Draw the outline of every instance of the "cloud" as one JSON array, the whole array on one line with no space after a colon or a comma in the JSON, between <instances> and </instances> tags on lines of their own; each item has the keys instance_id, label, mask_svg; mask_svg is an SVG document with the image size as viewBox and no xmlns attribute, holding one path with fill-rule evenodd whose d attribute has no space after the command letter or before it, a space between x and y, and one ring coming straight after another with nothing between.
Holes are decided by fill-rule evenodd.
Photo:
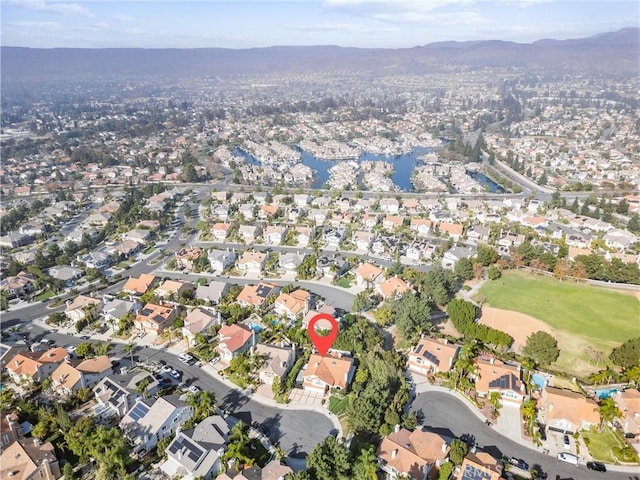
<instances>
[{"instance_id":1,"label":"cloud","mask_svg":"<svg viewBox=\"0 0 640 480\"><path fill-rule=\"evenodd\" d=\"M7 23L8 26L19 28L24 28L36 30L53 32L54 31L60 31L63 27L60 23L51 21L12 21Z\"/></svg>"},{"instance_id":2,"label":"cloud","mask_svg":"<svg viewBox=\"0 0 640 480\"><path fill-rule=\"evenodd\" d=\"M134 18L128 15L120 14L116 15L114 15L113 18L115 20L122 23L130 23L134 21Z\"/></svg>"},{"instance_id":3,"label":"cloud","mask_svg":"<svg viewBox=\"0 0 640 480\"><path fill-rule=\"evenodd\" d=\"M312 31L316 32L331 31L358 33L387 32L398 31L398 28L384 25L367 25L351 23L324 23L322 24L317 24L287 27L288 30L299 31Z\"/></svg>"},{"instance_id":4,"label":"cloud","mask_svg":"<svg viewBox=\"0 0 640 480\"><path fill-rule=\"evenodd\" d=\"M94 14L84 7L77 3L49 3L45 0L5 0L8 5L10 5L30 10L54 13L59 14L75 14L93 18Z\"/></svg>"},{"instance_id":5,"label":"cloud","mask_svg":"<svg viewBox=\"0 0 640 480\"><path fill-rule=\"evenodd\" d=\"M391 23L413 23L428 24L451 25L479 25L489 23L488 19L477 12L473 11L459 11L461 12L447 13L413 12L400 12L373 14L373 18Z\"/></svg>"}]
</instances>

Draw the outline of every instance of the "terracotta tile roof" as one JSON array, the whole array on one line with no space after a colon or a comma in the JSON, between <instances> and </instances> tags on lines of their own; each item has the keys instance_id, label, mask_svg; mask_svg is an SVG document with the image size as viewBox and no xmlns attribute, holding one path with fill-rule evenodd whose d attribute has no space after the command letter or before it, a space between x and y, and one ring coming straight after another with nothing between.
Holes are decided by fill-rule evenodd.
<instances>
[{"instance_id":1,"label":"terracotta tile roof","mask_svg":"<svg viewBox=\"0 0 640 480\"><path fill-rule=\"evenodd\" d=\"M449 447L445 439L436 433L419 430L412 431L401 429L384 438L378 450L378 456L387 466L395 468L401 474L408 475L412 478L423 478L423 468L428 464L434 464L437 460L441 465L449 452Z\"/></svg>"},{"instance_id":2,"label":"terracotta tile roof","mask_svg":"<svg viewBox=\"0 0 640 480\"><path fill-rule=\"evenodd\" d=\"M502 391L513 391L524 395L524 385L521 380L521 373L518 367L506 364L497 359L487 359L479 358L474 362L478 370L478 377L476 381L476 390L479 392Z\"/></svg>"},{"instance_id":3,"label":"terracotta tile roof","mask_svg":"<svg viewBox=\"0 0 640 480\"><path fill-rule=\"evenodd\" d=\"M236 300L254 306L258 306L262 304L275 288L275 285L262 282L257 285L249 285L245 286L238 296Z\"/></svg>"},{"instance_id":4,"label":"terracotta tile roof","mask_svg":"<svg viewBox=\"0 0 640 480\"><path fill-rule=\"evenodd\" d=\"M416 346L412 348L408 355L408 363L423 366L434 365L441 372L448 372L452 365L460 345L448 343L446 339L437 339L426 337L419 340ZM416 360L420 358L420 363Z\"/></svg>"},{"instance_id":5,"label":"terracotta tile roof","mask_svg":"<svg viewBox=\"0 0 640 480\"><path fill-rule=\"evenodd\" d=\"M316 354L312 354L309 359L308 365L303 374L306 382L306 377L314 376L331 387L339 387L344 389L348 386L347 379L349 373L353 365L353 359L349 357L320 356Z\"/></svg>"},{"instance_id":6,"label":"terracotta tile roof","mask_svg":"<svg viewBox=\"0 0 640 480\"><path fill-rule=\"evenodd\" d=\"M480 477L484 480L499 480L502 472L502 467L495 458L485 452L478 452L474 454L470 452L465 458L461 466L461 473L460 480L475 480Z\"/></svg>"},{"instance_id":7,"label":"terracotta tile roof","mask_svg":"<svg viewBox=\"0 0 640 480\"><path fill-rule=\"evenodd\" d=\"M383 273L381 269L367 262L365 262L353 271L355 274L360 276L366 281L373 281Z\"/></svg>"},{"instance_id":8,"label":"terracotta tile roof","mask_svg":"<svg viewBox=\"0 0 640 480\"><path fill-rule=\"evenodd\" d=\"M153 284L157 277L153 275L147 274L141 274L138 278L130 277L125 284L123 288L124 291L132 292L143 295L142 294L146 293L150 286Z\"/></svg>"},{"instance_id":9,"label":"terracotta tile roof","mask_svg":"<svg viewBox=\"0 0 640 480\"><path fill-rule=\"evenodd\" d=\"M80 363L76 367L80 372L87 373L101 373L107 370L112 368L112 364L110 359L106 355L102 355L94 358L85 360Z\"/></svg>"},{"instance_id":10,"label":"terracotta tile roof","mask_svg":"<svg viewBox=\"0 0 640 480\"><path fill-rule=\"evenodd\" d=\"M385 281L380 283L377 287L381 293L384 298L389 298L395 295L402 295L405 291L410 290L410 287L402 280L397 277L391 277Z\"/></svg>"},{"instance_id":11,"label":"terracotta tile roof","mask_svg":"<svg viewBox=\"0 0 640 480\"><path fill-rule=\"evenodd\" d=\"M567 420L576 426L580 427L585 422L592 424L598 424L600 420L597 403L593 400L585 397L579 393L553 387L546 387L543 396L547 422L555 420Z\"/></svg>"},{"instance_id":12,"label":"terracotta tile roof","mask_svg":"<svg viewBox=\"0 0 640 480\"><path fill-rule=\"evenodd\" d=\"M56 478L59 474L56 458L53 445L49 442L42 444L35 443L34 439L24 439L13 443L5 447L0 455L0 478L4 479L21 480L40 478L40 474L37 473L44 460L48 461L52 468L53 478Z\"/></svg>"},{"instance_id":13,"label":"terracotta tile roof","mask_svg":"<svg viewBox=\"0 0 640 480\"><path fill-rule=\"evenodd\" d=\"M306 307L310 296L309 292L302 290L297 290L288 294L284 293L280 294L275 301L275 303L281 305L289 311L292 315L296 315L304 311Z\"/></svg>"},{"instance_id":14,"label":"terracotta tile roof","mask_svg":"<svg viewBox=\"0 0 640 480\"><path fill-rule=\"evenodd\" d=\"M253 334L252 330L250 328L243 325L234 324L232 325L222 327L219 332L220 344L224 344L229 351L233 353L239 350L252 338Z\"/></svg>"},{"instance_id":15,"label":"terracotta tile roof","mask_svg":"<svg viewBox=\"0 0 640 480\"><path fill-rule=\"evenodd\" d=\"M442 233L446 232L452 235L462 235L464 230L464 226L461 224L455 224L443 222L442 222L440 223L439 224L439 229L441 233Z\"/></svg>"}]
</instances>

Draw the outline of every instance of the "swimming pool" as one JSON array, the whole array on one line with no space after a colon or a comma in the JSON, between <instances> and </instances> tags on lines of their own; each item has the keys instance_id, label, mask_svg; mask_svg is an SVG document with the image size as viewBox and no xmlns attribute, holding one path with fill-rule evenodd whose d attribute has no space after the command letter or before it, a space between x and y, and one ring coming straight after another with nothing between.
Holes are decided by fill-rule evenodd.
<instances>
[{"instance_id":1,"label":"swimming pool","mask_svg":"<svg viewBox=\"0 0 640 480\"><path fill-rule=\"evenodd\" d=\"M264 330L264 327L257 323L253 322L249 324L249 325L251 329L252 330L257 333L262 332L260 331Z\"/></svg>"},{"instance_id":2,"label":"swimming pool","mask_svg":"<svg viewBox=\"0 0 640 480\"><path fill-rule=\"evenodd\" d=\"M596 396L600 399L608 398L610 397L612 393L617 392L620 390L617 388L609 388L607 389L599 389L595 391Z\"/></svg>"},{"instance_id":3,"label":"swimming pool","mask_svg":"<svg viewBox=\"0 0 640 480\"><path fill-rule=\"evenodd\" d=\"M548 380L547 378L539 374L534 373L531 377L533 382L541 389L547 386Z\"/></svg>"}]
</instances>

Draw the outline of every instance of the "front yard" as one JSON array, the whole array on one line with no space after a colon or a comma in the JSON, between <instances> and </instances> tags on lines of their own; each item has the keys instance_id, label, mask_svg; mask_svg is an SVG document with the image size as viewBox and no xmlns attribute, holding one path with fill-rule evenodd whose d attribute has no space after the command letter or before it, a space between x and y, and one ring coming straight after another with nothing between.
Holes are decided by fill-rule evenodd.
<instances>
[{"instance_id":1,"label":"front yard","mask_svg":"<svg viewBox=\"0 0 640 480\"><path fill-rule=\"evenodd\" d=\"M634 449L628 445L619 432L613 430L607 427L601 432L594 428L589 431L583 431L582 436L588 449L590 454L595 460L613 464L622 463L638 463L638 456Z\"/></svg>"}]
</instances>

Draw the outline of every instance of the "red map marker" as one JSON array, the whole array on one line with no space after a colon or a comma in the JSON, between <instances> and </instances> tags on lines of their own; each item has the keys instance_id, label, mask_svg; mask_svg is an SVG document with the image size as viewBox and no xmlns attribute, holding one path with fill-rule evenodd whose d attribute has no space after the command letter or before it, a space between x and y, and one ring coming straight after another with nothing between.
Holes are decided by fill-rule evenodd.
<instances>
[{"instance_id":1,"label":"red map marker","mask_svg":"<svg viewBox=\"0 0 640 480\"><path fill-rule=\"evenodd\" d=\"M308 324L308 333L315 347L320 355L325 356L336 338L339 330L338 324L336 320L333 316L326 313L319 313L310 320ZM319 321L324 321L329 322L331 329L330 333L326 336L322 336L317 333L315 329L315 324Z\"/></svg>"}]
</instances>

